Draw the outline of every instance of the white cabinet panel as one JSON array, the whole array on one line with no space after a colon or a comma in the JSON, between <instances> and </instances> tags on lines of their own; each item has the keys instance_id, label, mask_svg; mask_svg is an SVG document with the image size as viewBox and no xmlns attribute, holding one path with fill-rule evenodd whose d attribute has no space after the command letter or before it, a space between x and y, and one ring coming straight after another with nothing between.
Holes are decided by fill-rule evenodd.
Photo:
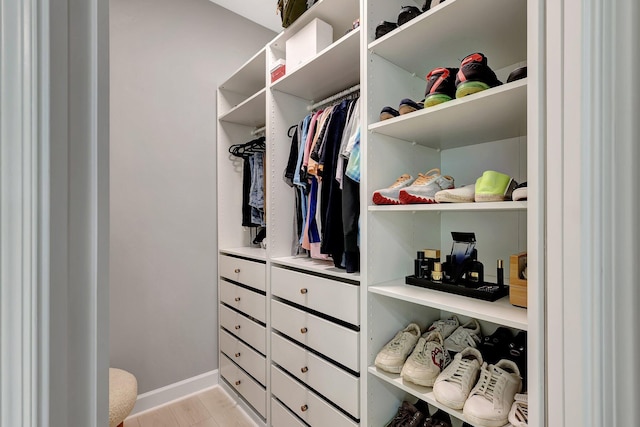
<instances>
[{"instance_id":1,"label":"white cabinet panel","mask_svg":"<svg viewBox=\"0 0 640 427\"><path fill-rule=\"evenodd\" d=\"M278 301L272 300L271 305L271 324L273 328L301 343L317 351L357 372L359 368L359 333L329 321L290 306Z\"/></svg>"},{"instance_id":2,"label":"white cabinet panel","mask_svg":"<svg viewBox=\"0 0 640 427\"><path fill-rule=\"evenodd\" d=\"M282 401L293 412L307 423L313 427L322 427L326 426L337 427L351 427L359 425L334 408L322 399L288 376L283 371L272 365L271 370L272 393Z\"/></svg>"},{"instance_id":3,"label":"white cabinet panel","mask_svg":"<svg viewBox=\"0 0 640 427\"><path fill-rule=\"evenodd\" d=\"M219 276L241 283L250 287L264 291L266 286L265 285L266 265L262 263L224 255L219 255Z\"/></svg>"},{"instance_id":4,"label":"white cabinet panel","mask_svg":"<svg viewBox=\"0 0 640 427\"><path fill-rule=\"evenodd\" d=\"M284 406L280 402L273 398L271 400L271 427L307 427L297 418Z\"/></svg>"},{"instance_id":5,"label":"white cabinet panel","mask_svg":"<svg viewBox=\"0 0 640 427\"><path fill-rule=\"evenodd\" d=\"M355 325L359 325L359 286L281 268L273 267L271 271L271 289L273 294L281 298L345 321Z\"/></svg>"},{"instance_id":6,"label":"white cabinet panel","mask_svg":"<svg viewBox=\"0 0 640 427\"><path fill-rule=\"evenodd\" d=\"M220 373L222 377L226 379L233 388L239 393L264 417L266 417L266 390L260 384L255 381L223 354L220 359Z\"/></svg>"},{"instance_id":7,"label":"white cabinet panel","mask_svg":"<svg viewBox=\"0 0 640 427\"><path fill-rule=\"evenodd\" d=\"M242 287L233 284L224 280L220 280L219 283L220 301L261 321L262 322L266 323L266 311L265 296Z\"/></svg>"},{"instance_id":8,"label":"white cabinet panel","mask_svg":"<svg viewBox=\"0 0 640 427\"><path fill-rule=\"evenodd\" d=\"M263 326L228 308L221 305L220 308L220 325L229 331L237 337L248 343L263 354L266 354L266 328Z\"/></svg>"},{"instance_id":9,"label":"white cabinet panel","mask_svg":"<svg viewBox=\"0 0 640 427\"><path fill-rule=\"evenodd\" d=\"M291 342L279 335L272 333L271 338L272 360L294 376L355 417L359 419L359 379L336 366L309 352Z\"/></svg>"},{"instance_id":10,"label":"white cabinet panel","mask_svg":"<svg viewBox=\"0 0 640 427\"><path fill-rule=\"evenodd\" d=\"M223 330L220 330L220 350L237 364L251 375L263 385L266 385L266 358L249 347L234 336Z\"/></svg>"}]
</instances>

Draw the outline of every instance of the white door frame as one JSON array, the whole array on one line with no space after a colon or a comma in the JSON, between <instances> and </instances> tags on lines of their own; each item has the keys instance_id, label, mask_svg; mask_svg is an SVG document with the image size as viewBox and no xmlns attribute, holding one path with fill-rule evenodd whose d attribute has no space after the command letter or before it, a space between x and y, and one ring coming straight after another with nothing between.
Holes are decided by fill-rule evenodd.
<instances>
[{"instance_id":1,"label":"white door frame","mask_svg":"<svg viewBox=\"0 0 640 427\"><path fill-rule=\"evenodd\" d=\"M0 0L0 181L0 423L2 427L25 426L60 427L68 425L108 426L108 213L108 114L109 99L108 38L108 0Z\"/></svg>"},{"instance_id":2,"label":"white door frame","mask_svg":"<svg viewBox=\"0 0 640 427\"><path fill-rule=\"evenodd\" d=\"M640 322L640 293L637 282L640 273L638 219L640 215L640 196L638 192L640 153L640 83L633 77L640 66L640 53L638 49L640 8L635 0L564 0L547 2L547 211L547 425L596 427L606 425L620 426L637 424L636 410L639 397L640 372L636 361L640 345L637 327Z\"/></svg>"}]
</instances>

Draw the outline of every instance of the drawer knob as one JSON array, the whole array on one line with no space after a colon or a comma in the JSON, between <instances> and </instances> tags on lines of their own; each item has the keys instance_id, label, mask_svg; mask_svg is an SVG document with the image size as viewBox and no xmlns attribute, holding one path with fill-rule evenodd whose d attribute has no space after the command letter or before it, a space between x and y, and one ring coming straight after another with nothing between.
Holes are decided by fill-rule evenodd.
<instances>
[{"instance_id":1,"label":"drawer knob","mask_svg":"<svg viewBox=\"0 0 640 427\"><path fill-rule=\"evenodd\" d=\"M236 297L235 300L237 302L238 302L242 299L240 297Z\"/></svg>"},{"instance_id":2,"label":"drawer knob","mask_svg":"<svg viewBox=\"0 0 640 427\"><path fill-rule=\"evenodd\" d=\"M301 294L307 294L308 291L307 288L301 288L300 291Z\"/></svg>"},{"instance_id":3,"label":"drawer knob","mask_svg":"<svg viewBox=\"0 0 640 427\"><path fill-rule=\"evenodd\" d=\"M305 327L304 327L300 329L300 332L303 334L307 333L308 329Z\"/></svg>"},{"instance_id":4,"label":"drawer knob","mask_svg":"<svg viewBox=\"0 0 640 427\"><path fill-rule=\"evenodd\" d=\"M241 327L241 325L236 325L235 328L237 330L239 330Z\"/></svg>"},{"instance_id":5,"label":"drawer knob","mask_svg":"<svg viewBox=\"0 0 640 427\"><path fill-rule=\"evenodd\" d=\"M302 367L301 370L302 373L304 373L308 372L308 367Z\"/></svg>"},{"instance_id":6,"label":"drawer knob","mask_svg":"<svg viewBox=\"0 0 640 427\"><path fill-rule=\"evenodd\" d=\"M233 271L236 273L240 273L240 268L237 268Z\"/></svg>"},{"instance_id":7,"label":"drawer knob","mask_svg":"<svg viewBox=\"0 0 640 427\"><path fill-rule=\"evenodd\" d=\"M302 405L300 409L301 409L302 412L306 412L308 409L308 405Z\"/></svg>"},{"instance_id":8,"label":"drawer knob","mask_svg":"<svg viewBox=\"0 0 640 427\"><path fill-rule=\"evenodd\" d=\"M241 383L240 379L239 381L238 379L235 383L236 386L240 385Z\"/></svg>"},{"instance_id":9,"label":"drawer knob","mask_svg":"<svg viewBox=\"0 0 640 427\"><path fill-rule=\"evenodd\" d=\"M235 353L235 357L237 358L240 357L241 353L239 352L237 353Z\"/></svg>"}]
</instances>

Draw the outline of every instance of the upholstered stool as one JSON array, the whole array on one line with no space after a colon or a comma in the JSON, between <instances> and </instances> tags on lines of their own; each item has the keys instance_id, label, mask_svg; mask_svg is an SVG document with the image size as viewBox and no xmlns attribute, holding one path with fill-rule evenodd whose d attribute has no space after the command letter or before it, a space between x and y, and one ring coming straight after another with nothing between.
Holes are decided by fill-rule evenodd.
<instances>
[{"instance_id":1,"label":"upholstered stool","mask_svg":"<svg viewBox=\"0 0 640 427\"><path fill-rule=\"evenodd\" d=\"M110 427L122 427L125 419L130 413L134 406L137 398L137 379L130 373L121 369L111 368L109 370L109 422Z\"/></svg>"}]
</instances>

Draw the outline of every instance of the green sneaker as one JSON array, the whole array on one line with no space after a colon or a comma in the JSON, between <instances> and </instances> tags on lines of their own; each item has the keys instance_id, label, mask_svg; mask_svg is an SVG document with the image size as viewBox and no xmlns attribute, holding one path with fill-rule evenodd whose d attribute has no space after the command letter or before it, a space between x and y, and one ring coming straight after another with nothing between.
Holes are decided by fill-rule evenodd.
<instances>
[{"instance_id":1,"label":"green sneaker","mask_svg":"<svg viewBox=\"0 0 640 427\"><path fill-rule=\"evenodd\" d=\"M511 200L511 195L518 183L508 175L494 171L485 171L481 177L477 179L475 187L475 202L493 202L498 201Z\"/></svg>"}]
</instances>

